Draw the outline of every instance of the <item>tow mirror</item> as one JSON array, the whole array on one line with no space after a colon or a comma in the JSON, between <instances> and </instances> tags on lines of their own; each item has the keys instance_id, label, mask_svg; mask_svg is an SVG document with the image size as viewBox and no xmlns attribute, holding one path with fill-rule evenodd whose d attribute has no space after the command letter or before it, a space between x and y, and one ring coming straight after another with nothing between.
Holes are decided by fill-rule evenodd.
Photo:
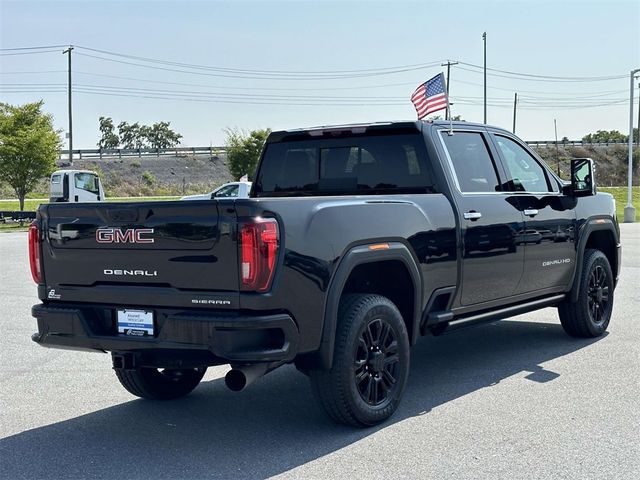
<instances>
[{"instance_id":1,"label":"tow mirror","mask_svg":"<svg viewBox=\"0 0 640 480\"><path fill-rule=\"evenodd\" d=\"M565 188L565 193L577 197L591 196L596 194L596 189L594 175L595 171L593 159L588 158L571 159L571 184Z\"/></svg>"}]
</instances>

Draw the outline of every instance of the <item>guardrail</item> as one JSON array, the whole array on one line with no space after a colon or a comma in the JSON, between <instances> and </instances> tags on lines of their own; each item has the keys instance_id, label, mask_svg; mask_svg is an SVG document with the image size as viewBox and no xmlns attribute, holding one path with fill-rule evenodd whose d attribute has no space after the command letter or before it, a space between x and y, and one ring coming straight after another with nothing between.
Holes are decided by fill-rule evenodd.
<instances>
[{"instance_id":1,"label":"guardrail","mask_svg":"<svg viewBox=\"0 0 640 480\"><path fill-rule=\"evenodd\" d=\"M563 146L592 146L597 147L617 145L627 145L628 142L585 142L581 140L568 140L564 141L560 140L556 142L555 140L536 140L532 141L525 141L530 146L556 146L554 145Z\"/></svg>"},{"instance_id":2,"label":"guardrail","mask_svg":"<svg viewBox=\"0 0 640 480\"><path fill-rule=\"evenodd\" d=\"M125 149L81 149L73 150L73 155L74 159L93 159L106 157L111 158L115 157L119 158L128 157L152 157L198 155L208 155L212 157L226 154L226 147L219 147L209 146L207 147L174 147L165 149L155 148ZM569 140L565 141L545 140L534 140L525 142L531 146L599 146L627 145L627 142L585 142L581 140ZM60 159L68 159L68 151L61 151Z\"/></svg>"},{"instance_id":3,"label":"guardrail","mask_svg":"<svg viewBox=\"0 0 640 480\"><path fill-rule=\"evenodd\" d=\"M171 156L204 155L218 156L226 152L225 147L219 147L210 146L206 147L175 147L163 149L159 148L120 149L75 149L72 151L74 159L93 159L107 157L111 158L115 157L119 158L128 157L139 157L137 158L156 156L154 157ZM60 159L69 159L68 150L61 152Z\"/></svg>"}]
</instances>

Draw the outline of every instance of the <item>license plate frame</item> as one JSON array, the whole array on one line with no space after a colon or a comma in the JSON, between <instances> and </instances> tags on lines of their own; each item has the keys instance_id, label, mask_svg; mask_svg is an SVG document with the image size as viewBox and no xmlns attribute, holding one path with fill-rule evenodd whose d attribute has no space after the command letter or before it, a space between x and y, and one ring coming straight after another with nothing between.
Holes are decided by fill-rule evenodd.
<instances>
[{"instance_id":1,"label":"license plate frame","mask_svg":"<svg viewBox=\"0 0 640 480\"><path fill-rule=\"evenodd\" d=\"M142 337L155 336L154 319L153 311L137 309L123 309L116 309L117 325L118 334L129 336Z\"/></svg>"}]
</instances>

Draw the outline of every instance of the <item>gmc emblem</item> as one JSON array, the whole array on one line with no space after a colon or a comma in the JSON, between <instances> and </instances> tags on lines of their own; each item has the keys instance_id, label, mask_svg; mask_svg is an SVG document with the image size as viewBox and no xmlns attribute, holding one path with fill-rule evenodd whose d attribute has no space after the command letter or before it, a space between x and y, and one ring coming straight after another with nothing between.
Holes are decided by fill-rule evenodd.
<instances>
[{"instance_id":1,"label":"gmc emblem","mask_svg":"<svg viewBox=\"0 0 640 480\"><path fill-rule=\"evenodd\" d=\"M154 243L154 238L144 238L143 235L149 234L153 234L154 230L153 228L143 228L137 229L133 228L129 229L123 229L112 227L104 227L96 230L96 241L99 243L131 243L150 244Z\"/></svg>"}]
</instances>

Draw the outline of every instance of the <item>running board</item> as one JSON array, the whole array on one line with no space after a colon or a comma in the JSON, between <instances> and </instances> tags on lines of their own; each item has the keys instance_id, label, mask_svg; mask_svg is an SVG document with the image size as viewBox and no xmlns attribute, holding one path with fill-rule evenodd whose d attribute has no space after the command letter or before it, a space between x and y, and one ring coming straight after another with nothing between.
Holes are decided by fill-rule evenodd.
<instances>
[{"instance_id":1,"label":"running board","mask_svg":"<svg viewBox=\"0 0 640 480\"><path fill-rule=\"evenodd\" d=\"M476 314L454 319L447 322L443 322L446 326L447 332L474 325L493 321L511 317L539 309L556 305L565 299L566 294L559 294L553 296L526 302ZM432 327L438 326L440 331L444 325L436 323L435 325L429 325Z\"/></svg>"}]
</instances>

